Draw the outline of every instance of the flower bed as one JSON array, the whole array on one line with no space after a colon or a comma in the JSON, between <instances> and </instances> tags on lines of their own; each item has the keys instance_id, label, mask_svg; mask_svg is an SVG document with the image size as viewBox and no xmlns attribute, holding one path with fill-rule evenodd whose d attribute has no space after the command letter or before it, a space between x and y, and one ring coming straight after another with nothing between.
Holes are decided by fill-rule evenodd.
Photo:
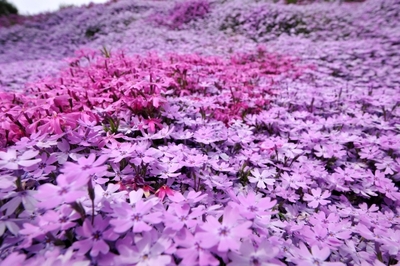
<instances>
[{"instance_id":1,"label":"flower bed","mask_svg":"<svg viewBox=\"0 0 400 266\"><path fill-rule=\"evenodd\" d=\"M130 22L144 29L126 28L128 33L156 32L158 37L140 37L143 43L132 43L132 35L123 36L121 24L104 23L101 29L85 39L74 55L70 54L75 46L60 44L41 59L39 47L26 59L12 51L1 55L8 60L32 65L34 75L23 77L12 69L6 72L0 98L0 253L1 265L211 265L395 265L399 263L400 231L400 156L400 101L398 67L400 59L394 33L358 30L345 37L346 30L328 28L334 33L326 39L300 35L290 36L279 30L253 35L252 27L264 19L266 12L293 12L300 17L311 13L310 5L300 6L290 11L287 6L255 3L250 8L237 6L240 1L207 2L207 12L191 13L187 20L175 20L175 14L190 6L154 1L140 8L128 1L115 1L104 5L67 9L54 14L64 20L63 14L81 14L80 18L89 17L99 10L131 16L133 10L142 14ZM228 28L217 27L227 22L223 13L255 13L262 15L242 20L240 33L252 38L234 35ZM371 12L392 7L367 2L358 6L375 23L383 23L382 13ZM121 50L99 46L101 40L115 41L117 29L121 29ZM168 5L171 14L154 21L154 13ZM48 65L36 65L41 60L58 67L43 75ZM22 25L3 30L5 36L26 27ZM356 13L350 20L352 29L359 29ZM337 5L333 19L349 7ZM159 40L151 53L144 50L155 40ZM331 4L311 4L327 11ZM314 30L317 35L326 36L327 29ZM26 41L20 40L16 46L23 51ZM55 54L57 47L67 52L61 56ZM64 30L69 37L76 29ZM177 39L168 42L162 35ZM386 16L396 17L393 10ZM60 31L48 36L53 39ZM188 39L178 40L187 33ZM42 25L48 28L50 19ZM286 21L284 16L276 21Z\"/></svg>"}]
</instances>

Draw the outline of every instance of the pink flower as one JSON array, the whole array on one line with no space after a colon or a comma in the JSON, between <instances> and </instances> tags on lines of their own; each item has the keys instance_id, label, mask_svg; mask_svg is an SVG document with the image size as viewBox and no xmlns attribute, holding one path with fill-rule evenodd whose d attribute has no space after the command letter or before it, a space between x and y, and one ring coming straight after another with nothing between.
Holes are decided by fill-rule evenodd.
<instances>
[{"instance_id":1,"label":"pink flower","mask_svg":"<svg viewBox=\"0 0 400 266\"><path fill-rule=\"evenodd\" d=\"M329 198L331 194L329 191L324 191L322 194L321 188L317 187L319 188L313 189L311 189L312 195L310 194L306 194L303 196L303 200L310 202L308 204L309 207L316 208L320 205L325 205L329 203L331 201L325 199Z\"/></svg>"},{"instance_id":2,"label":"pink flower","mask_svg":"<svg viewBox=\"0 0 400 266\"><path fill-rule=\"evenodd\" d=\"M48 133L62 134L63 132L62 126L63 127L70 126L68 127L72 128L76 126L78 117L79 117L80 113L76 112L72 113L59 113L53 112L53 114L47 117L42 119L43 123L43 125L39 126L38 129L39 130L43 132Z\"/></svg>"},{"instance_id":3,"label":"pink flower","mask_svg":"<svg viewBox=\"0 0 400 266\"><path fill-rule=\"evenodd\" d=\"M171 196L175 193L174 192L173 190L168 187L170 186L164 185L160 187L155 193L155 195L161 199L162 201L166 195Z\"/></svg>"},{"instance_id":4,"label":"pink flower","mask_svg":"<svg viewBox=\"0 0 400 266\"><path fill-rule=\"evenodd\" d=\"M149 119L145 119L144 121L148 128L148 131L151 133L155 133L156 129L155 130L156 126L160 128L162 128L161 120L156 118L151 118ZM158 106L158 101L157 104Z\"/></svg>"}]
</instances>

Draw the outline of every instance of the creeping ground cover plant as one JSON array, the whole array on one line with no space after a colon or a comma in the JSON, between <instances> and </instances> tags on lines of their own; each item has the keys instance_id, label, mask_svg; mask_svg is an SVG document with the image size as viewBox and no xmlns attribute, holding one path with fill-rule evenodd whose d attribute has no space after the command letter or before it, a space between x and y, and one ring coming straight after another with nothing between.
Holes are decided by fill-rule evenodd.
<instances>
[{"instance_id":1,"label":"creeping ground cover plant","mask_svg":"<svg viewBox=\"0 0 400 266\"><path fill-rule=\"evenodd\" d=\"M400 265L400 94L398 68L400 61L397 36L385 23L398 28L399 1L366 1L362 3L314 3L298 5L257 1L242 6L243 1L120 1L97 5L66 8L35 20L21 19L20 24L0 29L0 65L11 65L0 73L0 265L116 265L232 265ZM75 16L80 22L78 27L65 27L44 33ZM29 43L23 34L33 30L31 53L21 54ZM108 14L110 21L101 21L96 14ZM40 36L49 41L40 45Z\"/></svg>"}]
</instances>

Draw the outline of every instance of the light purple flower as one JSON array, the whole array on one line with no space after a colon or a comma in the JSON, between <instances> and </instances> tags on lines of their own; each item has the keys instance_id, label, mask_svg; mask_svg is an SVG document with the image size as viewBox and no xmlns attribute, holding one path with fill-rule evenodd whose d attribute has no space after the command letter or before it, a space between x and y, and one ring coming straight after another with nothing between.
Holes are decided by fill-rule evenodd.
<instances>
[{"instance_id":1,"label":"light purple flower","mask_svg":"<svg viewBox=\"0 0 400 266\"><path fill-rule=\"evenodd\" d=\"M98 256L100 252L104 254L108 253L110 249L108 245L105 241L113 241L117 239L118 235L114 233L113 228L109 228L109 219L107 218L103 219L99 214L94 219L94 225L91 224L90 218L84 220L83 226L76 229L77 236L79 240L73 244L73 248L78 250L79 254L86 254L90 249L90 255L94 257Z\"/></svg>"},{"instance_id":2,"label":"light purple flower","mask_svg":"<svg viewBox=\"0 0 400 266\"><path fill-rule=\"evenodd\" d=\"M26 256L25 254L20 254L17 252L12 252L7 258L0 262L0 266L7 266L11 265L16 266L20 266L27 265L24 263Z\"/></svg>"},{"instance_id":3,"label":"light purple flower","mask_svg":"<svg viewBox=\"0 0 400 266\"><path fill-rule=\"evenodd\" d=\"M303 200L310 202L308 204L309 207L316 208L320 205L325 205L329 203L330 201L325 199L330 198L331 193L327 190L323 192L322 191L319 187L315 189L311 189L312 194L306 194L303 196Z\"/></svg>"},{"instance_id":4,"label":"light purple flower","mask_svg":"<svg viewBox=\"0 0 400 266\"><path fill-rule=\"evenodd\" d=\"M117 259L118 265L126 265L149 266L153 266L155 265L164 266L168 265L171 261L171 256L163 253L172 245L170 240L163 238L162 240L161 238L156 241L153 241L150 233L143 233L143 237L135 243L134 249L132 246L120 245L117 248L120 254L120 255Z\"/></svg>"},{"instance_id":5,"label":"light purple flower","mask_svg":"<svg viewBox=\"0 0 400 266\"><path fill-rule=\"evenodd\" d=\"M15 212L15 211L22 202L22 204L25 210L34 212L33 211L36 209L37 201L35 197L37 195L37 191L29 190L25 190L21 191L13 191L7 194L3 199L10 198L12 199L3 205L0 210L2 211L6 210L6 215L8 216Z\"/></svg>"},{"instance_id":6,"label":"light purple flower","mask_svg":"<svg viewBox=\"0 0 400 266\"><path fill-rule=\"evenodd\" d=\"M176 231L180 230L184 227L191 229L197 226L198 222L197 218L201 217L204 212L204 207L200 206L196 208L190 208L189 204L183 205L175 204L171 204L168 209L168 211L164 213L164 217L163 221L166 227L166 228L170 228Z\"/></svg>"},{"instance_id":7,"label":"light purple flower","mask_svg":"<svg viewBox=\"0 0 400 266\"><path fill-rule=\"evenodd\" d=\"M257 183L257 187L260 188L266 188L266 185L272 185L275 183L275 179L273 178L272 178L276 173L275 169L269 170L264 170L260 173L259 169L257 168L251 171L252 175L253 176L249 176L249 182L253 183Z\"/></svg>"},{"instance_id":8,"label":"light purple flower","mask_svg":"<svg viewBox=\"0 0 400 266\"><path fill-rule=\"evenodd\" d=\"M17 151L9 148L7 152L0 151L0 169L5 168L3 169L17 170L20 166L27 167L32 166L42 161L40 160L42 159L31 159L38 155L39 151L29 150L25 151L22 155L17 156Z\"/></svg>"},{"instance_id":9,"label":"light purple flower","mask_svg":"<svg viewBox=\"0 0 400 266\"><path fill-rule=\"evenodd\" d=\"M257 249L250 240L245 241L241 243L241 246L238 252L230 252L229 255L231 262L226 265L228 266L241 266L245 265L258 266L264 266L281 265L276 263L272 260L279 254L279 248L275 247L269 243L268 239L264 239L260 244L257 244Z\"/></svg>"},{"instance_id":10,"label":"light purple flower","mask_svg":"<svg viewBox=\"0 0 400 266\"><path fill-rule=\"evenodd\" d=\"M296 248L296 255L293 261L299 265L310 266L318 265L323 266L345 266L345 264L340 262L325 262L326 259L330 256L331 252L329 248L327 247L320 249L316 246L312 246L310 251L303 242L300 242L299 247L300 248Z\"/></svg>"},{"instance_id":11,"label":"light purple flower","mask_svg":"<svg viewBox=\"0 0 400 266\"><path fill-rule=\"evenodd\" d=\"M46 183L40 186L37 191L36 198L40 201L39 206L43 208L50 209L58 206L63 203L71 203L86 195L87 195L87 191L81 189L88 183L83 179L78 179L73 181L69 181L67 176L60 174L57 178L57 186L50 183Z\"/></svg>"},{"instance_id":12,"label":"light purple flower","mask_svg":"<svg viewBox=\"0 0 400 266\"><path fill-rule=\"evenodd\" d=\"M82 155L77 153L85 149L83 147L79 147L71 150L70 145L67 140L63 138L57 145L57 146L60 151L61 152L58 152L52 153L57 156L58 163L60 164L64 164L70 158L75 161L77 161Z\"/></svg>"},{"instance_id":13,"label":"light purple flower","mask_svg":"<svg viewBox=\"0 0 400 266\"><path fill-rule=\"evenodd\" d=\"M202 246L206 248L210 248L214 246L217 246L218 251L223 252L230 250L238 250L240 247L240 239L247 237L252 233L249 229L252 223L249 221L241 221L241 219L237 209L232 207L229 204L224 211L223 218L221 223L214 217L210 215L207 218L207 222L199 227L206 232L200 232L196 233L196 238L198 237Z\"/></svg>"},{"instance_id":14,"label":"light purple flower","mask_svg":"<svg viewBox=\"0 0 400 266\"><path fill-rule=\"evenodd\" d=\"M162 220L162 212L151 212L152 207L155 206L153 202L148 200L144 201L140 198L133 207L127 203L123 202L118 206L114 206L114 214L115 218L111 219L110 224L114 226L114 231L118 233L123 233L127 231L132 228L133 232L137 233L149 231L154 227L150 226L160 223Z\"/></svg>"},{"instance_id":15,"label":"light purple flower","mask_svg":"<svg viewBox=\"0 0 400 266\"><path fill-rule=\"evenodd\" d=\"M96 159L95 153L91 153L87 158L81 156L77 161L77 163L65 162L61 170L65 175L69 177L71 181L81 178L85 179L87 182L90 175L99 172L106 171L107 167L105 163L108 158L106 155L102 155Z\"/></svg>"},{"instance_id":16,"label":"light purple flower","mask_svg":"<svg viewBox=\"0 0 400 266\"><path fill-rule=\"evenodd\" d=\"M178 232L174 238L174 240L178 247L175 253L178 257L182 259L181 265L194 265L207 266L212 265L210 266L215 266L219 265L219 261L213 256L209 248L203 247L200 239L192 234L187 228L183 228L180 232Z\"/></svg>"}]
</instances>

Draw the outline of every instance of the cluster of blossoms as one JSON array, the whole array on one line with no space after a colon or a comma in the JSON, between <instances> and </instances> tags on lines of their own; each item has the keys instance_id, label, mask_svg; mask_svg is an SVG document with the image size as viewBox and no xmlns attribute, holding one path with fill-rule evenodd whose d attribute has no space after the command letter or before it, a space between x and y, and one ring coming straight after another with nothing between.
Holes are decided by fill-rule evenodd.
<instances>
[{"instance_id":1,"label":"cluster of blossoms","mask_svg":"<svg viewBox=\"0 0 400 266\"><path fill-rule=\"evenodd\" d=\"M72 23L45 38L53 38L42 46L68 39L67 43L57 45L41 58L42 47L34 42L27 60L21 53L28 45L22 34L28 30L31 22L0 31L0 41L7 36L16 36L14 49L8 40L1 43L6 52L0 54L8 62L23 62L40 72L37 62L64 60L67 67L55 75L38 80L22 76L20 82L14 80L16 72L3 70L0 98L0 265L319 265L397 265L400 260L400 101L398 67L400 59L395 33L384 27L383 21L395 18L397 1L370 1L357 5L361 11L347 18L352 6L335 4L336 11L329 13L333 5L316 4L296 7L291 11L284 6L265 3L239 5L241 1L196 1L186 5L159 1L133 2L121 0L82 8L64 9L35 24L38 35L72 16L78 14L80 25ZM177 21L178 26L156 28L149 20L161 7L178 12L207 3L207 12ZM238 9L241 14L260 14L245 18L238 31L258 42L272 40L267 46L250 46L242 47L241 38L225 27L227 14L234 14ZM281 32L287 12L294 12L314 33L300 35ZM342 29L333 28L334 21L325 20L327 30L319 30L308 17L313 8L327 18L352 22ZM282 13L274 30L257 35L252 27L265 20L266 12ZM121 38L121 45L135 43L120 53L98 45L103 43L112 44ZM361 15L369 26L373 23L387 30L358 30ZM148 31L159 37L142 36L143 45L131 40ZM147 46L159 40L155 53L143 53ZM70 52L84 44L102 50L81 49L72 57ZM99 11L110 17L100 24ZM237 40L221 49L211 46L217 39L219 47ZM142 25L143 29L129 29L129 25ZM178 40L187 33L192 40ZM199 51L203 54L184 54L188 51ZM175 21L173 17L164 17L168 23ZM398 23L390 21L390 27L399 27ZM345 36L348 29L355 35ZM10 81L20 90L14 91Z\"/></svg>"},{"instance_id":2,"label":"cluster of blossoms","mask_svg":"<svg viewBox=\"0 0 400 266\"><path fill-rule=\"evenodd\" d=\"M179 2L170 10L164 15L158 11L153 14L153 15L149 17L149 21L154 21L158 25L162 26L166 26L173 30L183 29L182 27L194 20L203 19L207 14L210 10L210 3L206 0L196 0L194 1L189 1Z\"/></svg>"},{"instance_id":3,"label":"cluster of blossoms","mask_svg":"<svg viewBox=\"0 0 400 266\"><path fill-rule=\"evenodd\" d=\"M119 0L97 5L89 5L81 8L75 7L66 8L54 13L43 14L37 19L28 19L22 24L0 29L0 90L19 90L26 82L30 82L56 74L60 69L65 68L68 64L62 59L73 56L76 50L91 48L97 50L105 46L112 47L114 51L121 49L130 54L145 54L152 49L161 54L173 52L186 53L197 53L209 55L226 54L230 51L249 51L257 47L254 43L248 44L244 38L234 41L217 31L207 33L208 37L203 39L203 34L184 26L186 24L201 23L201 18L213 9L210 2L204 1L191 1L187 3L176 3L172 1L150 1L146 0L130 1L123 1ZM167 26L159 26L154 20L157 16L157 21L162 20L162 24ZM186 13L182 21L180 17L184 13ZM186 30L173 30L178 27ZM163 11L169 9L169 14ZM193 10L187 14L188 10Z\"/></svg>"}]
</instances>

